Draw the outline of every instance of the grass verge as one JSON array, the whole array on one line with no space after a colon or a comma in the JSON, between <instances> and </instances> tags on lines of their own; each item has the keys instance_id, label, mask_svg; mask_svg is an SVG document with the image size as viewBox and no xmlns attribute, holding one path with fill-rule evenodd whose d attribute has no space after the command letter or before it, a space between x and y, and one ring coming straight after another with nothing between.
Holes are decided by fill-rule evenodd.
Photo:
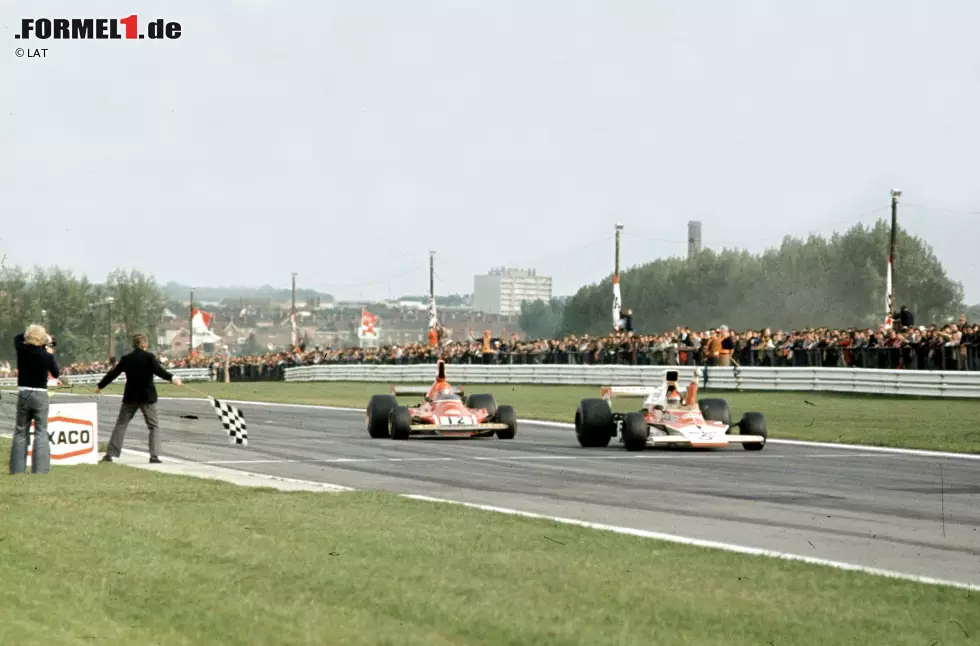
<instances>
[{"instance_id":1,"label":"grass verge","mask_svg":"<svg viewBox=\"0 0 980 646\"><path fill-rule=\"evenodd\" d=\"M767 644L974 644L980 629L977 593L785 561L726 553L374 493L287 493L162 474L115 465L57 467L49 476L2 477L0 492L0 643L18 646L105 643L123 646L208 644L371 645L555 644L568 646L679 644L731 646ZM0 453L9 453L9 442L0 439Z\"/></svg>"},{"instance_id":2,"label":"grass verge","mask_svg":"<svg viewBox=\"0 0 980 646\"><path fill-rule=\"evenodd\" d=\"M732 392L709 390L703 396L726 397L736 420L744 411L755 410L765 413L771 438L775 438L972 453L980 453L980 428L972 421L980 418L980 401L816 393L774 392ZM221 398L364 408L371 394L387 392L387 384L360 382L318 382L312 383L249 382L229 384L213 383L191 384L194 388ZM597 387L522 385L477 385L467 387L467 392L492 392L500 403L514 404L520 418L572 422L578 400L598 395ZM190 390L164 385L158 389L163 396L200 396ZM614 401L617 411L638 408L640 399ZM104 391L118 393L122 390L115 385Z\"/></svg>"}]
</instances>

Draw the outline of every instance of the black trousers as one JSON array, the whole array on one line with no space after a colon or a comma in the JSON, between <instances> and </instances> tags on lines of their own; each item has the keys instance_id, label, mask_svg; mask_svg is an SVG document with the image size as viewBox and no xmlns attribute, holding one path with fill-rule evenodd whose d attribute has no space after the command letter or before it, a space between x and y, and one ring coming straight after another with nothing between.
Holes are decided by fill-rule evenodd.
<instances>
[{"instance_id":1,"label":"black trousers","mask_svg":"<svg viewBox=\"0 0 980 646\"><path fill-rule=\"evenodd\" d=\"M149 432L149 441L150 455L158 457L160 453L160 443L158 417L155 403L130 403L122 402L107 450L108 455L118 458L120 455L129 423L133 418L137 410L141 410Z\"/></svg>"}]
</instances>

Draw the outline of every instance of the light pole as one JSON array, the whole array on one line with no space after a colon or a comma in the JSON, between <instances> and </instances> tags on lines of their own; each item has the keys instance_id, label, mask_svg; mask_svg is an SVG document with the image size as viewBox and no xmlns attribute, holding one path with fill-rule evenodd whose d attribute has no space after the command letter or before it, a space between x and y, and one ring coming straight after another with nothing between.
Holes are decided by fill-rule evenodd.
<instances>
[{"instance_id":1,"label":"light pole","mask_svg":"<svg viewBox=\"0 0 980 646\"><path fill-rule=\"evenodd\" d=\"M190 308L189 331L189 349L188 358L189 360L193 358L194 348L193 338L194 316L194 288L192 287L190 291Z\"/></svg>"},{"instance_id":2,"label":"light pole","mask_svg":"<svg viewBox=\"0 0 980 646\"><path fill-rule=\"evenodd\" d=\"M107 307L108 331L108 340L107 344L108 354L108 358L110 363L113 355L113 345L112 322L112 305L114 301L114 297L110 296L105 299Z\"/></svg>"},{"instance_id":3,"label":"light pole","mask_svg":"<svg viewBox=\"0 0 980 646\"><path fill-rule=\"evenodd\" d=\"M291 305L292 346L294 350L298 343L298 337L296 323L296 279L297 273L292 271Z\"/></svg>"},{"instance_id":4,"label":"light pole","mask_svg":"<svg viewBox=\"0 0 980 646\"><path fill-rule=\"evenodd\" d=\"M48 338L50 344L52 341L51 331L48 324L48 318L46 309L41 310L42 323Z\"/></svg>"},{"instance_id":5,"label":"light pole","mask_svg":"<svg viewBox=\"0 0 980 646\"><path fill-rule=\"evenodd\" d=\"M614 330L618 330L618 327L621 316L622 302L619 280L620 256L620 236L624 226L622 223L616 223L615 228L615 248L614 263L613 286L613 324Z\"/></svg>"},{"instance_id":6,"label":"light pole","mask_svg":"<svg viewBox=\"0 0 980 646\"><path fill-rule=\"evenodd\" d=\"M894 312L894 270L895 252L897 232L897 209L898 201L902 194L902 191L898 189L891 189L891 227L887 271L886 286L887 296L886 294L887 305L886 320L890 320Z\"/></svg>"}]
</instances>

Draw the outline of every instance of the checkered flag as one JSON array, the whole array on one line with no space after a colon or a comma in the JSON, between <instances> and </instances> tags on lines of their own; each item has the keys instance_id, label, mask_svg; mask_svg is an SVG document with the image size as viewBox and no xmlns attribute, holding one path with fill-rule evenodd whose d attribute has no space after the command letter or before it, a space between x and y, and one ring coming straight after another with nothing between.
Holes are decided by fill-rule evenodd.
<instances>
[{"instance_id":1,"label":"checkered flag","mask_svg":"<svg viewBox=\"0 0 980 646\"><path fill-rule=\"evenodd\" d=\"M214 407L219 419L229 434L229 439L232 444L236 444L247 446L248 442L247 437L247 426L243 415L241 411L232 405L221 402L213 397L209 397Z\"/></svg>"}]
</instances>

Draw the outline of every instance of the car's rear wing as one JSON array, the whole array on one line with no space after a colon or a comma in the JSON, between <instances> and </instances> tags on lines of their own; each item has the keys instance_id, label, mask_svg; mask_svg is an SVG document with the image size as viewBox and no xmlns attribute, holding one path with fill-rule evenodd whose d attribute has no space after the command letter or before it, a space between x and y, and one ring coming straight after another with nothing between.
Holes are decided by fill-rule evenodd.
<instances>
[{"instance_id":1,"label":"car's rear wing","mask_svg":"<svg viewBox=\"0 0 980 646\"><path fill-rule=\"evenodd\" d=\"M401 395L424 395L428 393L431 387L432 386L410 386L390 384L390 393L396 396ZM452 386L452 392L461 396L464 394L463 388L458 386Z\"/></svg>"},{"instance_id":2,"label":"car's rear wing","mask_svg":"<svg viewBox=\"0 0 980 646\"><path fill-rule=\"evenodd\" d=\"M610 400L614 397L634 397L645 398L659 393L663 391L663 387L659 386L605 386L601 388L600 395L602 399Z\"/></svg>"}]
</instances>

